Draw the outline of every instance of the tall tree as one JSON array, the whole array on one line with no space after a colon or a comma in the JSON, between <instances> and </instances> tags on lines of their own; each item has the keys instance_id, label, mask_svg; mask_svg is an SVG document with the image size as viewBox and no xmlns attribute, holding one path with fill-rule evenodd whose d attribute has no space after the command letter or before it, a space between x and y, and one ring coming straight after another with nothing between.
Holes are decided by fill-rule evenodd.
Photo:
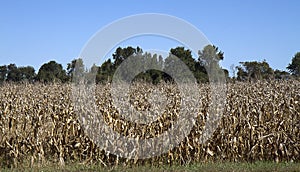
<instances>
[{"instance_id":1,"label":"tall tree","mask_svg":"<svg viewBox=\"0 0 300 172\"><path fill-rule=\"evenodd\" d=\"M111 59L106 60L97 70L96 81L96 83L103 83L110 82L114 73L114 67L112 62Z\"/></svg>"},{"instance_id":2,"label":"tall tree","mask_svg":"<svg viewBox=\"0 0 300 172\"><path fill-rule=\"evenodd\" d=\"M192 56L192 54L191 50L187 49L186 49L183 47L175 47L177 48L172 48L170 51L171 54L177 57L185 63L189 69L193 72L195 71L195 67L196 61Z\"/></svg>"},{"instance_id":3,"label":"tall tree","mask_svg":"<svg viewBox=\"0 0 300 172\"><path fill-rule=\"evenodd\" d=\"M4 66L0 66L0 83L4 82L5 81L6 81L8 70L6 65L2 65Z\"/></svg>"},{"instance_id":4,"label":"tall tree","mask_svg":"<svg viewBox=\"0 0 300 172\"><path fill-rule=\"evenodd\" d=\"M19 66L18 71L20 75L20 80L23 81L27 81L31 82L34 81L35 75L35 70L34 68L30 66L25 66L27 67L20 67Z\"/></svg>"},{"instance_id":5,"label":"tall tree","mask_svg":"<svg viewBox=\"0 0 300 172\"><path fill-rule=\"evenodd\" d=\"M200 50L198 51L199 59L199 60L203 65L209 67L207 68L214 67L218 67L219 65L219 61L224 59L224 53L221 51L219 51L218 47L217 47L213 45L206 45L202 51Z\"/></svg>"},{"instance_id":6,"label":"tall tree","mask_svg":"<svg viewBox=\"0 0 300 172\"><path fill-rule=\"evenodd\" d=\"M153 54L147 52L137 57L141 59L136 61L139 62L137 65L142 67L143 69L147 69L142 72L135 77L135 80L140 80L148 82L153 84L157 84L160 82L161 82L163 74L162 69L163 71L163 63L164 63L163 59L161 55ZM147 70L150 66L152 68L148 70Z\"/></svg>"},{"instance_id":7,"label":"tall tree","mask_svg":"<svg viewBox=\"0 0 300 172\"><path fill-rule=\"evenodd\" d=\"M192 53L191 50L187 49L186 49L183 47L178 47L170 49L170 51L169 55L165 60L164 67L168 74L174 73L173 74L177 73L177 78L181 78L183 79L188 77L190 71L195 77L196 65L196 60L192 57ZM162 75L164 76L164 80L168 81L172 81L173 79L168 75ZM183 64L180 62L182 62L187 66L189 71L184 70L181 65ZM178 70L183 69L180 71Z\"/></svg>"},{"instance_id":8,"label":"tall tree","mask_svg":"<svg viewBox=\"0 0 300 172\"><path fill-rule=\"evenodd\" d=\"M208 45L204 47L203 50L199 50L198 53L199 57L198 60L201 66L205 67L206 71L206 73L209 73L215 75L213 78L217 79L224 71L220 66L219 62L224 59L224 53L221 51L219 51L218 47L217 47L213 45Z\"/></svg>"},{"instance_id":9,"label":"tall tree","mask_svg":"<svg viewBox=\"0 0 300 172\"><path fill-rule=\"evenodd\" d=\"M300 77L300 52L297 52L293 58L292 57L292 62L288 65L287 69L291 72L291 74L297 77Z\"/></svg>"},{"instance_id":10,"label":"tall tree","mask_svg":"<svg viewBox=\"0 0 300 172\"><path fill-rule=\"evenodd\" d=\"M237 71L237 80L241 81L245 81L249 79L248 76L248 74L242 66L238 66L236 67Z\"/></svg>"},{"instance_id":11,"label":"tall tree","mask_svg":"<svg viewBox=\"0 0 300 172\"><path fill-rule=\"evenodd\" d=\"M61 64L58 64L58 63L54 61L50 61L50 62L43 64L39 70L37 76L37 80L41 82L47 82L45 83L51 82L55 82L57 81L64 82L68 81L68 76L67 78L66 72L63 68Z\"/></svg>"},{"instance_id":12,"label":"tall tree","mask_svg":"<svg viewBox=\"0 0 300 172\"><path fill-rule=\"evenodd\" d=\"M21 75L19 71L17 66L14 64L9 64L7 67L8 71L7 76L7 81L17 82L21 80Z\"/></svg>"},{"instance_id":13,"label":"tall tree","mask_svg":"<svg viewBox=\"0 0 300 172\"><path fill-rule=\"evenodd\" d=\"M136 48L134 48L130 46L129 46L125 48L118 47L113 55L114 63L115 68L116 68L127 58L132 55L142 53L142 49L138 47Z\"/></svg>"},{"instance_id":14,"label":"tall tree","mask_svg":"<svg viewBox=\"0 0 300 172\"><path fill-rule=\"evenodd\" d=\"M6 67L7 66L2 66L0 70L1 76L0 75L1 79L0 80L5 80L13 82L27 81L31 82L34 81L35 75L35 70L34 68L30 66L22 67L18 67L14 64L11 64Z\"/></svg>"},{"instance_id":15,"label":"tall tree","mask_svg":"<svg viewBox=\"0 0 300 172\"><path fill-rule=\"evenodd\" d=\"M274 75L274 71L273 70L269 65L265 59L264 61L260 62L255 61L247 62L240 62L241 66L238 67L238 79L241 80L251 80L249 79L255 80L268 79L272 79Z\"/></svg>"},{"instance_id":16,"label":"tall tree","mask_svg":"<svg viewBox=\"0 0 300 172\"><path fill-rule=\"evenodd\" d=\"M71 62L67 64L67 74L70 80L72 79L74 75L78 76L79 75L83 75L85 71L85 67L82 59L80 58L76 59L75 59L71 61Z\"/></svg>"}]
</instances>

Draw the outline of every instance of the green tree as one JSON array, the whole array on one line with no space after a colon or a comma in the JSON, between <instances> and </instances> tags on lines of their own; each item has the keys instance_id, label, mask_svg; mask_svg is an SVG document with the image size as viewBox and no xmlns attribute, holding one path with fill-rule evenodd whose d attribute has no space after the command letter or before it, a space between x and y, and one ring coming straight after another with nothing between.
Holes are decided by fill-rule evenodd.
<instances>
[{"instance_id":1,"label":"green tree","mask_svg":"<svg viewBox=\"0 0 300 172\"><path fill-rule=\"evenodd\" d=\"M35 70L34 68L30 66L22 67L18 67L14 64L11 64L6 67L4 66L3 65L0 73L2 73L1 80L6 80L11 82L15 82L26 81L30 82L34 81L35 77ZM5 71L6 69L6 73Z\"/></svg>"},{"instance_id":2,"label":"green tree","mask_svg":"<svg viewBox=\"0 0 300 172\"><path fill-rule=\"evenodd\" d=\"M291 76L290 75L288 72L279 70L275 70L274 73L275 80L276 79L287 79Z\"/></svg>"},{"instance_id":3,"label":"green tree","mask_svg":"<svg viewBox=\"0 0 300 172\"><path fill-rule=\"evenodd\" d=\"M157 83L161 82L163 74L162 69L163 71L163 59L161 55L153 54L147 52L143 54L141 54L136 58L141 59L136 61L137 62L137 66L141 66L145 71L144 71L136 76L135 79L135 80L139 80L147 82L154 84L159 84ZM150 69L148 69L150 67L152 68Z\"/></svg>"},{"instance_id":4,"label":"green tree","mask_svg":"<svg viewBox=\"0 0 300 172\"><path fill-rule=\"evenodd\" d=\"M195 74L194 72L195 78L196 78L198 82L208 82L208 77L207 72L204 66L200 61L196 61L195 68Z\"/></svg>"},{"instance_id":5,"label":"green tree","mask_svg":"<svg viewBox=\"0 0 300 172\"><path fill-rule=\"evenodd\" d=\"M221 51L219 51L218 47L217 47L213 45L208 45L203 48L203 50L198 50L199 59L198 57L199 65L199 66L206 69L206 73L210 73L212 75L216 75L212 77L214 78L217 79L224 73L224 70L220 67L219 62L224 59L224 53ZM213 76L208 76L211 77ZM201 70L203 70L202 68Z\"/></svg>"},{"instance_id":6,"label":"green tree","mask_svg":"<svg viewBox=\"0 0 300 172\"><path fill-rule=\"evenodd\" d=\"M191 50L187 49L186 49L183 47L177 47L170 49L170 51L169 55L165 60L164 67L168 74L174 73L172 74L175 74L176 72L177 76L175 77L184 79L184 78L188 77L190 71L195 77L196 65L196 60L192 57L192 53ZM163 75L165 81L173 81L173 79L168 75ZM181 62L182 62L188 67L189 71L184 70L181 66ZM183 69L180 71L178 70Z\"/></svg>"},{"instance_id":7,"label":"green tree","mask_svg":"<svg viewBox=\"0 0 300 172\"><path fill-rule=\"evenodd\" d=\"M300 77L300 52L297 52L293 58L292 57L292 61L287 67L287 68L291 74L297 77Z\"/></svg>"},{"instance_id":8,"label":"green tree","mask_svg":"<svg viewBox=\"0 0 300 172\"><path fill-rule=\"evenodd\" d=\"M33 67L29 66L26 67L19 67L18 69L18 73L20 76L20 81L26 81L30 82L34 81L36 73L35 75L35 69Z\"/></svg>"},{"instance_id":9,"label":"green tree","mask_svg":"<svg viewBox=\"0 0 300 172\"><path fill-rule=\"evenodd\" d=\"M178 47L174 48L173 50L173 47L170 51L171 54L177 57L186 64L189 69L193 72L195 72L195 68L196 60L192 57L192 53L191 50L187 49L186 49L183 47Z\"/></svg>"},{"instance_id":10,"label":"green tree","mask_svg":"<svg viewBox=\"0 0 300 172\"><path fill-rule=\"evenodd\" d=\"M69 78L69 80L73 80L72 79L75 74L77 77L80 77L80 75L84 75L85 69L85 67L82 59L80 58L76 59L75 59L71 61L71 62L67 64L67 74Z\"/></svg>"},{"instance_id":11,"label":"green tree","mask_svg":"<svg viewBox=\"0 0 300 172\"><path fill-rule=\"evenodd\" d=\"M248 74L244 69L243 67L239 66L236 67L237 71L237 80L241 81L245 81L248 80Z\"/></svg>"},{"instance_id":12,"label":"green tree","mask_svg":"<svg viewBox=\"0 0 300 172\"><path fill-rule=\"evenodd\" d=\"M56 82L58 81L62 82L66 82L68 81L68 77L65 70L63 69L62 65L54 61L50 61L50 62L43 64L39 70L37 75L37 79L38 81L47 83L52 82Z\"/></svg>"},{"instance_id":13,"label":"green tree","mask_svg":"<svg viewBox=\"0 0 300 172\"><path fill-rule=\"evenodd\" d=\"M151 66L156 66L154 67L161 70L159 70L153 69L149 70L146 72L151 79L150 80L153 84L157 84L161 82L162 81L163 73L162 68L163 70L163 63L164 63L163 59L161 55L154 54L151 58Z\"/></svg>"},{"instance_id":14,"label":"green tree","mask_svg":"<svg viewBox=\"0 0 300 172\"><path fill-rule=\"evenodd\" d=\"M111 59L106 60L99 68L98 66L97 72L96 79L96 83L103 83L110 82L112 79L114 73L114 69L115 70L112 62Z\"/></svg>"},{"instance_id":15,"label":"green tree","mask_svg":"<svg viewBox=\"0 0 300 172\"><path fill-rule=\"evenodd\" d=\"M6 82L8 70L6 65L2 65L4 66L0 66L0 83L4 82L5 80Z\"/></svg>"},{"instance_id":16,"label":"green tree","mask_svg":"<svg viewBox=\"0 0 300 172\"><path fill-rule=\"evenodd\" d=\"M17 66L14 64L9 64L7 67L8 71L7 72L7 81L16 82L20 81L21 79L21 75L19 71Z\"/></svg>"},{"instance_id":17,"label":"green tree","mask_svg":"<svg viewBox=\"0 0 300 172\"><path fill-rule=\"evenodd\" d=\"M265 59L263 62L252 61L250 62L240 62L241 66L238 67L238 79L241 80L255 80L268 79L272 79L274 75L274 71L273 70L266 61Z\"/></svg>"},{"instance_id":18,"label":"green tree","mask_svg":"<svg viewBox=\"0 0 300 172\"><path fill-rule=\"evenodd\" d=\"M129 46L125 48L118 47L113 55L114 63L115 68L117 68L124 60L130 56L135 54L142 53L142 49L138 47L136 48L134 48L130 46Z\"/></svg>"},{"instance_id":19,"label":"green tree","mask_svg":"<svg viewBox=\"0 0 300 172\"><path fill-rule=\"evenodd\" d=\"M199 59L198 59L202 64L203 65L209 67L207 68L213 67L211 68L218 67L219 65L219 61L224 59L224 53L221 51L219 51L218 47L217 47L213 45L206 45L202 51L200 50L198 51Z\"/></svg>"}]
</instances>

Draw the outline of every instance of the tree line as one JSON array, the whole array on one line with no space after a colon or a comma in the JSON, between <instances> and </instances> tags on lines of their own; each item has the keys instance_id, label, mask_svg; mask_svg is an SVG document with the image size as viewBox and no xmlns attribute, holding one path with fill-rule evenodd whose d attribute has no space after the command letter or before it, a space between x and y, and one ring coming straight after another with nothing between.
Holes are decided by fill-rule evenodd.
<instances>
[{"instance_id":1,"label":"tree line","mask_svg":"<svg viewBox=\"0 0 300 172\"><path fill-rule=\"evenodd\" d=\"M164 68L170 71L173 70L180 70L176 67L176 63L172 57L176 57L185 63L198 82L208 82L209 80L207 70L215 69L219 72L223 72L228 80L235 80L244 81L268 79L288 79L292 77L299 78L300 76L300 52L296 53L291 62L287 67L288 72L286 71L276 70L272 69L266 60L261 62L255 61L240 62L240 66L231 66L232 78L229 77L229 71L220 66L219 62L224 59L224 53L215 46L213 45L208 45L198 52L198 58L193 58L191 50L182 47L178 47L170 49L168 57L163 57L160 55L145 52L139 47L134 48L130 46L124 48L118 47L111 57L99 66L94 64L90 70L86 69L82 59L75 59L68 63L66 69L60 64L55 61L51 61L46 63L41 66L37 73L34 68L30 66L22 67L18 67L14 64L0 66L0 82L41 82L45 83L58 82L66 83L67 82L71 82L74 75L80 73L88 74L92 71L96 71L96 83L103 83L110 82L119 66L127 59L130 57L137 59L135 62L137 66L143 66L140 64L150 64L155 66L159 69ZM168 82L174 79L166 73L159 70L151 69L153 70L146 70L138 74L134 79L137 80L142 80L147 82L151 82L155 84L164 81ZM129 67L120 73L125 77L131 74L130 72L135 72ZM180 75L183 79L188 74L184 71L180 71Z\"/></svg>"}]
</instances>

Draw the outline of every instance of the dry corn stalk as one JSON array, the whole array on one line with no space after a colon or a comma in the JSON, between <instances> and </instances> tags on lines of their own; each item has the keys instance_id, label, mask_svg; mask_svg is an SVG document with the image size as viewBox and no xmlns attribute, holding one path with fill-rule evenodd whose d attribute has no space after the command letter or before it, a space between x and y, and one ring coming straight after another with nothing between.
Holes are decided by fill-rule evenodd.
<instances>
[{"instance_id":1,"label":"dry corn stalk","mask_svg":"<svg viewBox=\"0 0 300 172\"><path fill-rule=\"evenodd\" d=\"M78 117L74 112L72 102L70 98L71 89L70 85L53 84L53 85L32 84L23 85L5 84L0 87L0 152L1 166L17 166L27 161L34 165L44 164L46 162L56 162L62 165L69 162L80 162L84 163L99 162L105 166L138 164L185 163L213 160L244 161L269 160L278 161L300 161L300 81L271 81L270 82L242 83L228 84L227 103L222 119L217 130L211 138L204 144L199 143L207 115L210 93L208 84L200 84L201 102L199 114L196 123L191 132L180 145L166 153L146 160L138 160L132 156L132 160L119 157L99 149L95 143L85 134L83 127L79 122ZM97 103L99 110L103 113L106 124L118 132L128 137L143 138L154 137L172 127L173 121L178 120L178 108L180 104L180 94L174 85L170 85L163 83L156 86L142 83L137 83L132 86L131 103L137 109L142 111L151 108L151 103L147 100L153 89L157 89L167 95L168 103L164 112L157 120L148 125L137 125L131 121L125 120L113 105L109 91L109 85L102 85L97 87Z\"/></svg>"}]
</instances>

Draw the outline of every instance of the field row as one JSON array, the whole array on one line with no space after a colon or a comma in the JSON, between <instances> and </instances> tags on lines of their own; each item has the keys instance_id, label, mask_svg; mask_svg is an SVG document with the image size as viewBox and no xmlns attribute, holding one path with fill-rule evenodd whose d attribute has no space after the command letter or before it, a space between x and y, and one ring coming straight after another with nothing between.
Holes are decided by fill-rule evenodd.
<instances>
[{"instance_id":1,"label":"field row","mask_svg":"<svg viewBox=\"0 0 300 172\"><path fill-rule=\"evenodd\" d=\"M185 109L181 107L183 100L182 95L176 85L164 84L153 85L138 83L131 86L132 90L129 95L130 106L141 112L140 115L147 115L146 110L162 111L159 117L159 112L150 114L146 119L152 121L147 124L138 124L128 117L123 114L115 107L109 90L111 85L97 85L95 98L98 111L102 113L101 117L109 128L123 136L133 138L132 140L140 140L158 137L175 126L176 121L183 121L181 112L196 112L197 116L189 134L177 145L173 145L171 149L155 156L142 159L133 153L129 158L124 158L106 151L123 142L98 142L100 135L107 131L98 130L99 114L88 114L89 109L79 109L74 107L74 102L72 98L72 87L68 85L52 84L54 85L30 84L17 85L7 84L0 87L0 161L2 167L33 166L51 163L58 163L62 165L75 162L86 163L99 163L104 166L126 165L159 164L187 164L196 162L219 161L245 161L252 162L260 160L269 161L294 161L299 162L300 158L300 81L272 81L270 82L242 83L227 84L226 103L222 114L217 114L222 118L214 125L218 127L205 143L199 142L205 130L204 126L210 116L215 114L210 114L211 99L210 86L204 84L199 86L200 94L199 100L191 99L186 100ZM158 90L163 101L168 102L162 106L157 106L163 102L154 102L157 98L150 100L153 90ZM135 144L130 145L119 145L119 155L130 156L123 152L129 152ZM155 142L149 147L159 153L164 147L162 142ZM173 133L185 132L187 125L180 128L176 128ZM77 113L86 114L85 119ZM96 133L90 133L92 127ZM142 148L138 152L147 150ZM150 119L151 115L156 118Z\"/></svg>"}]
</instances>

